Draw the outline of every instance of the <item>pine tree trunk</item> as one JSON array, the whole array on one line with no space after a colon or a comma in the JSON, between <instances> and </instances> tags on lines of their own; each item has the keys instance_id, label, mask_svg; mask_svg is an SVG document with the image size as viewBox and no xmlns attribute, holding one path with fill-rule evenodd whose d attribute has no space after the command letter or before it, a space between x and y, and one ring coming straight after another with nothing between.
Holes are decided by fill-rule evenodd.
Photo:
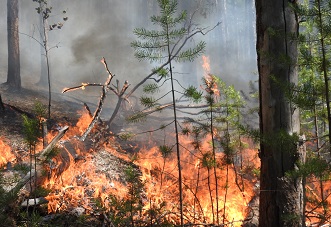
<instances>
[{"instance_id":1,"label":"pine tree trunk","mask_svg":"<svg viewBox=\"0 0 331 227\"><path fill-rule=\"evenodd\" d=\"M303 149L299 149L295 144L296 141L287 140L295 133L299 133L300 128L299 121L299 111L293 107L289 101L285 96L285 91L279 87L279 82L288 84L292 83L296 84L298 79L297 70L297 45L296 40L292 38L297 36L298 29L298 25L295 13L290 8L288 0L279 1L267 0L256 0L257 45L260 95L260 128L262 136L260 155L261 161L261 175L259 227L303 226L303 192L302 179L295 179L286 177L285 173L296 168L296 160L304 161ZM282 132L286 138L279 136Z\"/></svg>"},{"instance_id":2,"label":"pine tree trunk","mask_svg":"<svg viewBox=\"0 0 331 227\"><path fill-rule=\"evenodd\" d=\"M18 31L19 27L18 10L18 0L7 0L7 24L8 46L8 65L7 84L18 89L21 89L20 64L19 40L19 35Z\"/></svg>"}]
</instances>

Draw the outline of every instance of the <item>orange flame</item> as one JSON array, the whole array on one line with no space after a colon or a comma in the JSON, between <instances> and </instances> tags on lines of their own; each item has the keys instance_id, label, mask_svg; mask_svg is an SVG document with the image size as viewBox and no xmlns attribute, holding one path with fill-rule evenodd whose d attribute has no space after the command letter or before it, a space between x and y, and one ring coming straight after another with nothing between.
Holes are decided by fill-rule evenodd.
<instances>
[{"instance_id":1,"label":"orange flame","mask_svg":"<svg viewBox=\"0 0 331 227\"><path fill-rule=\"evenodd\" d=\"M95 208L90 204L94 204L91 199L99 198L103 206L107 207L107 198L109 194L115 194L120 195L125 189L118 181L118 176L115 176L111 179L107 178L107 175L98 169L96 167L101 158L94 153L88 153L89 151L79 149L79 144L75 147L76 158L70 155L65 157L70 158L68 168L59 175L54 170L58 169L62 164L61 160L57 160L54 158L53 166L48 166L48 178L44 181L43 186L53 191L45 198L49 201L48 206L48 211L53 213L65 210L69 211L76 207L80 207L84 208L86 213L92 212ZM65 139L69 139L76 135L82 134L91 121L91 115L86 111L80 112L81 116L75 127L71 127L66 134ZM106 150L104 155L110 154Z\"/></svg>"},{"instance_id":2,"label":"orange flame","mask_svg":"<svg viewBox=\"0 0 331 227\"><path fill-rule=\"evenodd\" d=\"M14 161L16 157L15 156L12 152L11 149L11 147L4 142L4 138L0 138L0 167L6 164L6 163Z\"/></svg>"},{"instance_id":3,"label":"orange flame","mask_svg":"<svg viewBox=\"0 0 331 227\"><path fill-rule=\"evenodd\" d=\"M203 63L202 66L204 70L204 76L208 75L209 73L210 75L210 60L208 56L204 56L203 54L202 59Z\"/></svg>"},{"instance_id":4,"label":"orange flame","mask_svg":"<svg viewBox=\"0 0 331 227\"><path fill-rule=\"evenodd\" d=\"M204 79L205 87L202 87L202 89L207 91L208 93L212 93L217 96L221 95L220 94L220 90L219 92L218 86L214 77L211 75L210 70L210 62L209 57L205 56L202 56L203 63L202 66L204 70Z\"/></svg>"},{"instance_id":5,"label":"orange flame","mask_svg":"<svg viewBox=\"0 0 331 227\"><path fill-rule=\"evenodd\" d=\"M184 195L185 215L189 222L203 223L212 223L213 219L212 206L213 208L215 217L216 206L215 189L215 179L209 170L201 164L202 156L197 153L193 154L188 150L193 147L189 144L192 142L181 136L181 143L186 149L182 149L182 168ZM146 192L151 201L145 208L147 210L152 206L156 207L165 202L167 202L169 210L176 210L178 203L178 195L177 172L176 157L170 156L164 159L156 146L149 150L143 149L139 154L140 157L136 163L141 167L143 175L142 178L147 183ZM248 210L248 203L255 194L253 188L254 181L250 181L243 178L240 187L234 180L239 177L234 170L234 166L221 166L217 168L218 186L218 195L219 219L226 223L234 221L233 226L241 226L242 222L246 217ZM243 153L243 163L253 164L249 161L257 159L255 150L246 149ZM201 147L210 148L207 138ZM221 160L223 155L218 153L217 160ZM174 222L179 219L175 215L173 218ZM210 180L209 185L208 183L208 177ZM211 199L210 193L213 194ZM225 179L229 179L227 183Z\"/></svg>"}]
</instances>

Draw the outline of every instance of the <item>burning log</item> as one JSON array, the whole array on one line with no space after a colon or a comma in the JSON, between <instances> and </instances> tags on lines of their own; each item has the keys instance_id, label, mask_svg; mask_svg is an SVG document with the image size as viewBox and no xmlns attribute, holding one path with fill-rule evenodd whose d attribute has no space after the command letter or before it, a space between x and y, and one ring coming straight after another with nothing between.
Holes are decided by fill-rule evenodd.
<instances>
[{"instance_id":1,"label":"burning log","mask_svg":"<svg viewBox=\"0 0 331 227\"><path fill-rule=\"evenodd\" d=\"M8 107L13 110L19 113L20 114L25 115L30 118L34 118L35 116L32 114L28 112L18 108L18 107L8 104L4 104L4 106Z\"/></svg>"},{"instance_id":2,"label":"burning log","mask_svg":"<svg viewBox=\"0 0 331 227\"><path fill-rule=\"evenodd\" d=\"M72 160L76 163L80 161L84 161L86 159L85 158L84 154L80 154L79 150L80 151L85 151L89 150L88 146L90 146L90 144L86 144L74 137L74 138L71 139L61 144L62 148L61 147L61 152L54 158L50 164L49 169L49 175L51 175L57 177L61 175L65 170L69 168L69 166L73 163Z\"/></svg>"}]
</instances>

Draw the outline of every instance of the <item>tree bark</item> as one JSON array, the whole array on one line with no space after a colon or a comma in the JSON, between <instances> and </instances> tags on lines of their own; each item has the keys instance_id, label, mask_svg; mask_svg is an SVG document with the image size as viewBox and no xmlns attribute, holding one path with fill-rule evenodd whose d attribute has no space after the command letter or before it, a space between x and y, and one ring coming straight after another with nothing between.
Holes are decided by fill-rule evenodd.
<instances>
[{"instance_id":1,"label":"tree bark","mask_svg":"<svg viewBox=\"0 0 331 227\"><path fill-rule=\"evenodd\" d=\"M299 133L300 128L299 119L299 111L292 106L290 101L286 97L286 90L280 88L279 83L288 84L292 83L296 84L298 79L297 68L297 43L296 39L298 32L298 25L296 16L290 5L291 0L276 1L270 0L256 0L257 46L259 78L260 116L261 144L260 155L261 161L259 226L264 227L303 226L303 188L301 179L295 179L285 176L287 172L295 170L297 160L304 161L303 149L299 149L296 145L296 141L292 141L294 133Z\"/></svg>"},{"instance_id":2,"label":"tree bark","mask_svg":"<svg viewBox=\"0 0 331 227\"><path fill-rule=\"evenodd\" d=\"M20 89L21 87L20 64L19 40L19 36L18 29L19 25L18 12L18 0L7 0L7 25L8 47L8 65L7 84L15 88Z\"/></svg>"}]
</instances>

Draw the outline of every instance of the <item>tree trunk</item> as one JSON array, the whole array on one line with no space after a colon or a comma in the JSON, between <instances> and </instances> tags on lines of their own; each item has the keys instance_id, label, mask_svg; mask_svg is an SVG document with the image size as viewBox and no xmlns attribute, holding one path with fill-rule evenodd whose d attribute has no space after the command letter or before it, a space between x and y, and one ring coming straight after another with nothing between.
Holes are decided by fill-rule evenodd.
<instances>
[{"instance_id":1,"label":"tree trunk","mask_svg":"<svg viewBox=\"0 0 331 227\"><path fill-rule=\"evenodd\" d=\"M18 89L21 89L20 64L19 40L18 25L19 27L18 10L18 0L7 0L7 24L8 46L8 65L7 84Z\"/></svg>"},{"instance_id":2,"label":"tree trunk","mask_svg":"<svg viewBox=\"0 0 331 227\"><path fill-rule=\"evenodd\" d=\"M47 52L47 56L46 53L49 49L48 44L48 21L44 16L42 13L37 15L39 15L39 25L41 29L40 36L40 43L44 44L40 46L40 52L41 56L40 61L40 77L38 83L37 81L37 85L42 86L50 85L49 84L48 75L49 65L47 64L47 60L49 56ZM41 1L39 4L40 9L43 9L43 4Z\"/></svg>"},{"instance_id":3,"label":"tree trunk","mask_svg":"<svg viewBox=\"0 0 331 227\"><path fill-rule=\"evenodd\" d=\"M296 16L289 5L290 0L277 1L271 0L256 0L257 49L258 57L260 108L260 128L262 137L260 154L261 162L261 173L259 226L264 227L303 226L303 188L301 179L295 179L285 176L285 173L296 169L296 164L297 160L304 161L303 149L299 149L293 135L299 132L300 128L299 121L299 111L292 106L290 101L286 97L286 88L280 88L289 86L279 86L279 82L286 85L292 83L296 84L298 79L297 68L297 41L292 37L296 37L298 32L298 25Z\"/></svg>"}]
</instances>

